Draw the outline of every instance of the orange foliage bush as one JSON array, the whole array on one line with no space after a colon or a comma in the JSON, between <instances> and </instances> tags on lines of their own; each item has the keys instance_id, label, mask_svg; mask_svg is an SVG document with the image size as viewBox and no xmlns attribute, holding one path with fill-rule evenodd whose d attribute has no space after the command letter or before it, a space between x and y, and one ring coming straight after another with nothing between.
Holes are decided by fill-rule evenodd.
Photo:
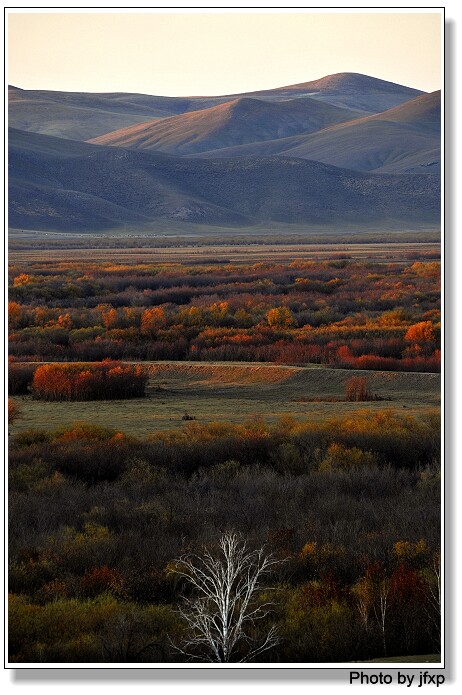
<instances>
[{"instance_id":1,"label":"orange foliage bush","mask_svg":"<svg viewBox=\"0 0 462 695\"><path fill-rule=\"evenodd\" d=\"M11 301L8 304L8 325L13 328L18 327L22 316L22 310L20 305L17 302Z\"/></svg>"},{"instance_id":2,"label":"orange foliage bush","mask_svg":"<svg viewBox=\"0 0 462 695\"><path fill-rule=\"evenodd\" d=\"M20 410L15 400L14 400L10 398L8 400L8 424L10 424L14 422L20 415Z\"/></svg>"},{"instance_id":3,"label":"orange foliage bush","mask_svg":"<svg viewBox=\"0 0 462 695\"><path fill-rule=\"evenodd\" d=\"M28 274L22 273L21 274L15 277L13 283L14 287L16 287L28 284L31 280L31 278Z\"/></svg>"},{"instance_id":4,"label":"orange foliage bush","mask_svg":"<svg viewBox=\"0 0 462 695\"><path fill-rule=\"evenodd\" d=\"M414 343L424 342L431 341L435 340L435 336L433 326L431 321L423 321L409 327L404 337L405 340Z\"/></svg>"},{"instance_id":5,"label":"orange foliage bush","mask_svg":"<svg viewBox=\"0 0 462 695\"><path fill-rule=\"evenodd\" d=\"M152 307L144 311L141 317L141 330L142 334L149 334L153 333L165 325L165 313L162 307Z\"/></svg>"},{"instance_id":6,"label":"orange foliage bush","mask_svg":"<svg viewBox=\"0 0 462 695\"><path fill-rule=\"evenodd\" d=\"M103 565L104 566L94 567L86 571L82 579L82 587L83 591L86 596L95 596L102 593L110 593L117 596L123 594L124 582L124 576L116 569Z\"/></svg>"},{"instance_id":7,"label":"orange foliage bush","mask_svg":"<svg viewBox=\"0 0 462 695\"><path fill-rule=\"evenodd\" d=\"M366 377L357 377L353 376L347 380L345 386L345 397L346 401L361 402L367 401L372 399L367 383Z\"/></svg>"},{"instance_id":8,"label":"orange foliage bush","mask_svg":"<svg viewBox=\"0 0 462 695\"><path fill-rule=\"evenodd\" d=\"M133 398L143 396L148 376L143 367L106 361L101 363L80 363L48 364L37 367L32 384L32 391L35 396L46 400L92 400Z\"/></svg>"},{"instance_id":9,"label":"orange foliage bush","mask_svg":"<svg viewBox=\"0 0 462 695\"><path fill-rule=\"evenodd\" d=\"M281 306L282 307L273 308L269 310L266 317L269 326L277 328L290 328L296 325L292 312L287 307Z\"/></svg>"}]
</instances>

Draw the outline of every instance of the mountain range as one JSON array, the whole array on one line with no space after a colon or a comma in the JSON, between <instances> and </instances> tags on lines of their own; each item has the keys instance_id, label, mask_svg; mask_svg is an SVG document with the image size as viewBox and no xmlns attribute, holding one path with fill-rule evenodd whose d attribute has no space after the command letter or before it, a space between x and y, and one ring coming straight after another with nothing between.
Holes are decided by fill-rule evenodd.
<instances>
[{"instance_id":1,"label":"mountain range","mask_svg":"<svg viewBox=\"0 0 462 695\"><path fill-rule=\"evenodd\" d=\"M439 189L441 93L429 94L371 77L350 73L341 73L310 82L259 92L213 97L165 97L131 94L98 94L9 89L9 226L13 228L86 232L128 228L151 230L179 223L241 227L266 224L328 225L373 224L377 226L438 224L440 213Z\"/></svg>"}]
</instances>

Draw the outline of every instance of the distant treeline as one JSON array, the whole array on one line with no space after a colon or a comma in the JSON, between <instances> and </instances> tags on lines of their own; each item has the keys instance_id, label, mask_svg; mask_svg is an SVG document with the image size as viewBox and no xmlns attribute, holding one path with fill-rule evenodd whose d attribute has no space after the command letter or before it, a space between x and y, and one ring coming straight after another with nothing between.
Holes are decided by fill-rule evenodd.
<instances>
[{"instance_id":1,"label":"distant treeline","mask_svg":"<svg viewBox=\"0 0 462 695\"><path fill-rule=\"evenodd\" d=\"M338 244L373 244L382 245L396 242L396 233L383 231L379 233L363 232L313 234L307 235L306 230L302 235L288 231L282 234L278 230L277 234L258 234L254 233L250 236L238 235L227 236L225 233L215 236L209 234L205 236L177 236L173 237L148 234L128 234L116 237L91 235L91 241L85 237L67 237L64 232L54 238L48 233L41 234L33 231L33 241L34 249L72 249L77 248L88 249L90 244L94 249L118 249L135 250L141 248L160 248L160 249L217 247L217 253L222 246L250 247L264 244L270 246L310 244L322 245L326 247ZM439 231L409 232L399 231L399 243L441 243L441 235ZM31 246L27 231L10 230L9 248L13 250L22 249L29 250ZM417 257L422 254L414 250L413 254Z\"/></svg>"}]
</instances>

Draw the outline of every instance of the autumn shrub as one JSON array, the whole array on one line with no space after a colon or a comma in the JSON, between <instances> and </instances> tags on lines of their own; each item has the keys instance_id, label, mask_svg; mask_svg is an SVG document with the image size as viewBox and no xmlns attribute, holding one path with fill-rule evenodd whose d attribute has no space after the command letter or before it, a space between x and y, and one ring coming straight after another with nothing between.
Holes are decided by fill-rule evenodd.
<instances>
[{"instance_id":1,"label":"autumn shrub","mask_svg":"<svg viewBox=\"0 0 462 695\"><path fill-rule=\"evenodd\" d=\"M396 558L399 564L405 563L407 566L422 567L428 560L428 556L430 550L424 538L420 538L416 543L408 540L402 539L393 544L393 554Z\"/></svg>"},{"instance_id":2,"label":"autumn shrub","mask_svg":"<svg viewBox=\"0 0 462 695\"><path fill-rule=\"evenodd\" d=\"M395 654L409 653L420 654L422 649L428 646L433 628L431 616L432 607L428 600L427 588L424 576L419 572L405 565L405 563L401 563L392 573L389 580L389 587L390 613L388 627L388 643Z\"/></svg>"},{"instance_id":3,"label":"autumn shrub","mask_svg":"<svg viewBox=\"0 0 462 695\"><path fill-rule=\"evenodd\" d=\"M148 376L143 367L136 365L125 365L108 361L99 364L95 363L82 363L48 364L38 367L35 372L32 384L32 393L37 398L56 401L116 399L134 398L144 396Z\"/></svg>"},{"instance_id":4,"label":"autumn shrub","mask_svg":"<svg viewBox=\"0 0 462 695\"><path fill-rule=\"evenodd\" d=\"M214 540L217 529L233 527L242 532L252 545L265 546L285 560L274 576L274 612L269 619L284 639L269 659L287 662L353 661L383 657L383 636L371 604L366 630L358 604L359 594L354 590L379 588L383 578L389 586L385 639L390 656L396 644L397 655L438 652L438 611L434 600L438 586L432 560L439 542L440 496L438 485L421 485L420 450L413 459L400 449L398 440L410 430L429 447L437 434L438 418L413 418L392 409L373 416L370 411L322 422L300 422L286 417L273 425L256 419L240 424L190 422L188 432L172 432L147 441L116 438L114 431L76 425L52 432L46 441L20 445L13 436L10 465L13 489L10 499L10 589L13 594L11 618L11 660L24 663L38 661L169 661L179 657L169 653L167 635L180 634L182 627L174 612L179 606L181 586L169 579L166 570L172 558ZM322 460L346 456L346 464L318 471ZM381 575L365 571L379 561L384 571ZM371 594L380 615L380 592ZM380 436L385 436L386 448L379 452ZM376 462L365 461L372 450ZM415 449L415 441L408 440L406 446ZM392 455L393 437L398 450Z\"/></svg>"},{"instance_id":5,"label":"autumn shrub","mask_svg":"<svg viewBox=\"0 0 462 695\"><path fill-rule=\"evenodd\" d=\"M14 559L9 562L8 570L9 590L15 593L33 595L47 583L55 579L58 571L55 563L48 558L30 557L27 559Z\"/></svg>"},{"instance_id":6,"label":"autumn shrub","mask_svg":"<svg viewBox=\"0 0 462 695\"><path fill-rule=\"evenodd\" d=\"M358 633L355 623L354 610L344 598L326 597L331 592L320 582L312 582L289 592L283 607L282 615L278 627L283 638L279 651L279 659L296 663L313 663L339 661L347 662L361 658L358 648ZM325 599L323 594L327 589L327 594Z\"/></svg>"},{"instance_id":7,"label":"autumn shrub","mask_svg":"<svg viewBox=\"0 0 462 695\"><path fill-rule=\"evenodd\" d=\"M356 447L345 447L344 445L333 442L328 448L326 453L319 466L319 471L334 470L348 470L355 467L372 466L376 465L377 461L376 457L369 451L364 451Z\"/></svg>"},{"instance_id":8,"label":"autumn shrub","mask_svg":"<svg viewBox=\"0 0 462 695\"><path fill-rule=\"evenodd\" d=\"M52 433L46 430L30 428L17 433L11 438L10 446L12 447L10 451L17 451L26 447L31 447L48 442L52 439ZM9 458L10 463L15 459Z\"/></svg>"},{"instance_id":9,"label":"autumn shrub","mask_svg":"<svg viewBox=\"0 0 462 695\"><path fill-rule=\"evenodd\" d=\"M21 415L21 411L20 407L16 401L12 398L8 398L8 425L12 424Z\"/></svg>"},{"instance_id":10,"label":"autumn shrub","mask_svg":"<svg viewBox=\"0 0 462 695\"><path fill-rule=\"evenodd\" d=\"M8 393L11 395L20 395L29 393L37 366L33 364L10 362L8 366Z\"/></svg>"},{"instance_id":11,"label":"autumn shrub","mask_svg":"<svg viewBox=\"0 0 462 695\"><path fill-rule=\"evenodd\" d=\"M431 412L420 418L412 417L391 409L372 412L367 410L356 411L354 415L349 415L339 418L331 418L321 423L308 422L299 424L292 434L294 443L309 455L315 456L316 452L323 453L334 442L350 449L355 448L365 452L371 452L379 465L390 464L398 468L413 468L424 467L440 459L440 438L441 426L439 412Z\"/></svg>"},{"instance_id":12,"label":"autumn shrub","mask_svg":"<svg viewBox=\"0 0 462 695\"><path fill-rule=\"evenodd\" d=\"M92 483L115 480L124 472L131 455L137 446L130 437L109 429L90 426L75 425L69 428L60 428L56 431L30 430L18 433L11 438L9 461L12 484L22 486L26 480L37 480L40 475L41 466L45 466L47 475L57 472L76 480Z\"/></svg>"},{"instance_id":13,"label":"autumn shrub","mask_svg":"<svg viewBox=\"0 0 462 695\"><path fill-rule=\"evenodd\" d=\"M83 663L171 661L172 657L168 648L168 636L178 631L178 621L171 608L154 606L142 608L133 603L119 600L107 594L88 599L59 599L44 605L37 604L26 597L9 594L9 660L14 663L56 663L79 662Z\"/></svg>"},{"instance_id":14,"label":"autumn shrub","mask_svg":"<svg viewBox=\"0 0 462 695\"><path fill-rule=\"evenodd\" d=\"M110 440L103 442L87 442L80 440L72 440L65 442L53 442L46 449L48 460L55 469L67 476L92 484L105 481L114 481L125 471L129 454L129 449L127 445L121 444L116 445Z\"/></svg>"},{"instance_id":15,"label":"autumn shrub","mask_svg":"<svg viewBox=\"0 0 462 695\"><path fill-rule=\"evenodd\" d=\"M35 488L41 481L46 480L49 476L53 475L53 469L51 465L40 458L33 459L29 456L26 457L22 456L12 462L9 469L8 484L9 491L14 492L24 491Z\"/></svg>"},{"instance_id":16,"label":"autumn shrub","mask_svg":"<svg viewBox=\"0 0 462 695\"><path fill-rule=\"evenodd\" d=\"M435 339L435 334L433 325L431 321L422 321L418 323L411 326L407 331L404 337L405 340L411 343L418 343L433 342Z\"/></svg>"},{"instance_id":17,"label":"autumn shrub","mask_svg":"<svg viewBox=\"0 0 462 695\"><path fill-rule=\"evenodd\" d=\"M11 440L12 449L15 451L24 447L30 447L36 444L47 442L62 442L78 440L89 442L102 442L110 440L115 440L118 444L129 439L115 429L94 424L83 421L83 422L76 421L69 425L63 425L53 430L31 429L16 433Z\"/></svg>"},{"instance_id":18,"label":"autumn shrub","mask_svg":"<svg viewBox=\"0 0 462 695\"><path fill-rule=\"evenodd\" d=\"M310 469L310 458L304 455L301 449L291 442L285 442L277 446L272 452L271 451L269 462L275 469L282 474L286 473L299 474L306 472Z\"/></svg>"},{"instance_id":19,"label":"autumn shrub","mask_svg":"<svg viewBox=\"0 0 462 695\"><path fill-rule=\"evenodd\" d=\"M108 567L106 564L101 566L95 566L86 570L82 579L81 586L83 595L87 597L93 597L99 594L109 593L115 596L123 596L125 585L125 579L122 573L115 568Z\"/></svg>"},{"instance_id":20,"label":"autumn shrub","mask_svg":"<svg viewBox=\"0 0 462 695\"><path fill-rule=\"evenodd\" d=\"M366 377L351 376L346 382L345 387L345 400L355 402L362 402L372 400L373 398L369 390Z\"/></svg>"}]
</instances>

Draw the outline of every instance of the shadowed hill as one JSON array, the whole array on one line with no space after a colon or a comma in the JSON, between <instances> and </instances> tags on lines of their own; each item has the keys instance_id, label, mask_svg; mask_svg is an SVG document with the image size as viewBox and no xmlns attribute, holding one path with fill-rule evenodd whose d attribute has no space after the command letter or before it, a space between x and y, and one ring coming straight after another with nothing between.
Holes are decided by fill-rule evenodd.
<instances>
[{"instance_id":1,"label":"shadowed hill","mask_svg":"<svg viewBox=\"0 0 462 695\"><path fill-rule=\"evenodd\" d=\"M258 99L242 98L204 110L183 114L157 122L138 125L123 129L91 140L92 143L141 149L157 150L174 154L185 155L258 141L265 141L302 133L310 133L330 125L351 119L355 114L349 109L342 109L310 99L306 97L278 102L268 102Z\"/></svg>"},{"instance_id":2,"label":"shadowed hill","mask_svg":"<svg viewBox=\"0 0 462 695\"><path fill-rule=\"evenodd\" d=\"M182 113L192 108L205 108L215 103L215 99L208 100L173 97L152 96L139 94L111 93L87 93L38 90L23 90L10 85L9 90L9 125L18 129L77 140L85 140L113 130L149 120L159 119Z\"/></svg>"},{"instance_id":3,"label":"shadowed hill","mask_svg":"<svg viewBox=\"0 0 462 695\"><path fill-rule=\"evenodd\" d=\"M376 120L381 121L385 120L411 126L426 132L432 132L439 135L441 127L441 91L439 90L430 93L421 95L405 103L381 113L375 115L363 120L373 121Z\"/></svg>"},{"instance_id":4,"label":"shadowed hill","mask_svg":"<svg viewBox=\"0 0 462 695\"><path fill-rule=\"evenodd\" d=\"M15 227L69 231L94 231L134 225L143 228L153 220L160 218L200 220L204 215L210 223L232 224L247 223L246 217L230 210L222 210L204 200L200 202L176 185L173 176L166 180L162 154L158 154L155 159L143 159L140 155L122 150L107 149L59 138L9 129L9 225Z\"/></svg>"},{"instance_id":5,"label":"shadowed hill","mask_svg":"<svg viewBox=\"0 0 462 695\"><path fill-rule=\"evenodd\" d=\"M315 160L334 165L359 170L386 173L439 173L440 155L441 92L426 94L379 114L361 118L328 127L313 134L297 136L207 153L202 156L212 157L284 155Z\"/></svg>"},{"instance_id":6,"label":"shadowed hill","mask_svg":"<svg viewBox=\"0 0 462 695\"><path fill-rule=\"evenodd\" d=\"M439 163L441 96L440 91L417 97L409 102L379 114L329 128L315 134L300 145L286 150L286 154L296 157L301 156L337 166L363 170L399 173L409 171L423 170L438 171Z\"/></svg>"},{"instance_id":7,"label":"shadowed hill","mask_svg":"<svg viewBox=\"0 0 462 695\"><path fill-rule=\"evenodd\" d=\"M153 229L161 221L198 223L204 225L249 225L263 223L340 223L404 221L408 223L437 222L439 218L439 189L433 176L377 176L349 171L311 161L286 157L256 157L209 160L179 158L163 154L97 146L12 130L10 134L9 167L9 226L24 229L93 231L135 225Z\"/></svg>"}]
</instances>

